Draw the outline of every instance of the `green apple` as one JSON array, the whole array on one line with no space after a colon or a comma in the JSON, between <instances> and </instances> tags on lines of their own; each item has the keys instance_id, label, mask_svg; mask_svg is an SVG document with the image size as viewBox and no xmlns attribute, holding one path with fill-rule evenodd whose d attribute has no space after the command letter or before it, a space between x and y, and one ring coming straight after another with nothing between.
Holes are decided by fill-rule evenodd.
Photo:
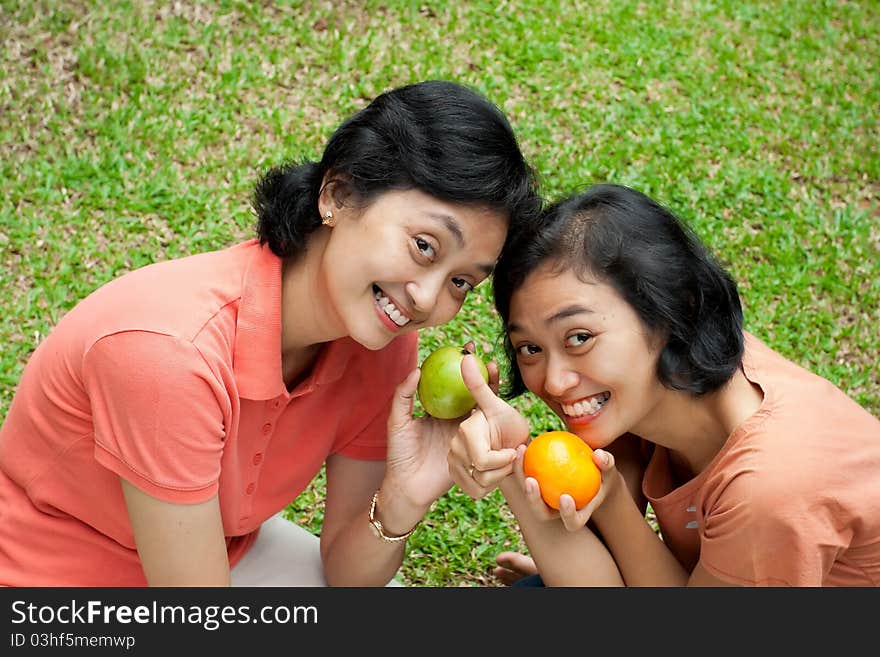
<instances>
[{"instance_id":1,"label":"green apple","mask_svg":"<svg viewBox=\"0 0 880 657\"><path fill-rule=\"evenodd\" d=\"M471 352L457 346L443 346L431 353L421 364L421 375L418 386L418 394L420 402L426 413L438 419L450 419L460 417L472 409L476 403L464 382L461 373L461 362L463 357ZM474 354L484 380L488 383L488 372L484 363Z\"/></svg>"}]
</instances>

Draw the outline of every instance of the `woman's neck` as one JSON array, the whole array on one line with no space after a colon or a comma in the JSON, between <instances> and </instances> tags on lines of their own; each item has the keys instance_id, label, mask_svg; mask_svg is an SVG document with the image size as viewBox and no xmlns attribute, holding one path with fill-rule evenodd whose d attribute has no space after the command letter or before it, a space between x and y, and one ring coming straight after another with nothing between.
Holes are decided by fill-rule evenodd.
<instances>
[{"instance_id":1,"label":"woman's neck","mask_svg":"<svg viewBox=\"0 0 880 657\"><path fill-rule=\"evenodd\" d=\"M283 352L305 348L340 337L330 328L332 324L328 320L329 311L321 273L321 261L327 240L319 232L310 237L307 247L295 258L286 259L282 266L281 322L281 348Z\"/></svg>"},{"instance_id":2,"label":"woman's neck","mask_svg":"<svg viewBox=\"0 0 880 657\"><path fill-rule=\"evenodd\" d=\"M302 378L301 374L310 369L322 344L344 336L339 322L327 300L321 265L327 237L320 229L310 237L307 246L297 258L285 260L282 267L281 324L281 343L282 373L288 386Z\"/></svg>"},{"instance_id":3,"label":"woman's neck","mask_svg":"<svg viewBox=\"0 0 880 657\"><path fill-rule=\"evenodd\" d=\"M693 476L703 471L723 447L731 434L760 408L763 398L760 388L748 380L740 369L727 384L716 392L697 397L684 393L671 391L652 415L652 420L644 434L636 432L645 439L668 448L683 467Z\"/></svg>"}]
</instances>

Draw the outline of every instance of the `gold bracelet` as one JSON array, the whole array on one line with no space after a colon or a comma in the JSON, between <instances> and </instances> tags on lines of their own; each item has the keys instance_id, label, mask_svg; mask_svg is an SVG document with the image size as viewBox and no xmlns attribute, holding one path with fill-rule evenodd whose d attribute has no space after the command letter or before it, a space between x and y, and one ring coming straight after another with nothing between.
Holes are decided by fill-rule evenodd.
<instances>
[{"instance_id":1,"label":"gold bracelet","mask_svg":"<svg viewBox=\"0 0 880 657\"><path fill-rule=\"evenodd\" d=\"M385 533L383 525L375 516L375 512L377 501L379 494L379 489L374 494L371 503L369 514L369 521L376 535L384 541L393 543L397 542L404 541L414 532L419 525L421 521L410 530L404 534L399 536L390 536Z\"/></svg>"}]
</instances>

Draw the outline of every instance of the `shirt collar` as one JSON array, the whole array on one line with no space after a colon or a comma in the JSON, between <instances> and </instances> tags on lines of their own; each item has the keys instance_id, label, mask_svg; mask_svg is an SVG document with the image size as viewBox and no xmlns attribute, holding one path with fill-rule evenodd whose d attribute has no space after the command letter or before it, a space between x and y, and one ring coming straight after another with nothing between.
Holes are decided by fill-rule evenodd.
<instances>
[{"instance_id":1,"label":"shirt collar","mask_svg":"<svg viewBox=\"0 0 880 657\"><path fill-rule=\"evenodd\" d=\"M244 398L258 400L275 398L284 392L281 371L280 345L281 341L280 307L281 303L281 259L266 246L262 246L254 239L252 251L244 272L241 299L238 311L233 357L233 370L240 395Z\"/></svg>"},{"instance_id":2,"label":"shirt collar","mask_svg":"<svg viewBox=\"0 0 880 657\"><path fill-rule=\"evenodd\" d=\"M295 397L312 392L317 387L333 383L342 377L353 354L360 347L351 339L346 337L332 341L324 345L319 354L311 373L308 378L303 381L291 392L291 396Z\"/></svg>"},{"instance_id":3,"label":"shirt collar","mask_svg":"<svg viewBox=\"0 0 880 657\"><path fill-rule=\"evenodd\" d=\"M282 260L267 247L253 240L253 252L245 269L233 351L233 369L240 396L252 400L267 400L288 394L282 378L281 359L281 294ZM297 396L311 392L315 387L335 382L342 376L350 359L358 345L349 338L342 338L324 345L309 376L297 386L292 395Z\"/></svg>"}]
</instances>

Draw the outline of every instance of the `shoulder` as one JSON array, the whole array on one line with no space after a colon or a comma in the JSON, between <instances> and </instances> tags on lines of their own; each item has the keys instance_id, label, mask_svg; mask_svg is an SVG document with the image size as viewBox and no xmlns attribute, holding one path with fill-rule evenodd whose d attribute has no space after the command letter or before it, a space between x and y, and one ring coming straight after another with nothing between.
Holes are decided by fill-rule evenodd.
<instances>
[{"instance_id":1,"label":"shoulder","mask_svg":"<svg viewBox=\"0 0 880 657\"><path fill-rule=\"evenodd\" d=\"M151 264L127 273L104 284L76 305L59 323L60 330L95 339L123 330L140 330L166 333L190 339L223 308L241 297L243 273L247 266L248 249L245 243L225 250L209 252Z\"/></svg>"},{"instance_id":2,"label":"shoulder","mask_svg":"<svg viewBox=\"0 0 880 657\"><path fill-rule=\"evenodd\" d=\"M829 394L833 397L847 397L840 388L827 379L815 373L779 352L749 333L745 333L746 343L743 365L744 370L748 379L768 389L771 394L771 399L806 401L806 397L819 399ZM831 400L825 399L822 406L826 406ZM779 391L779 395L773 394Z\"/></svg>"},{"instance_id":3,"label":"shoulder","mask_svg":"<svg viewBox=\"0 0 880 657\"><path fill-rule=\"evenodd\" d=\"M87 390L93 394L100 390L105 396L129 399L145 395L155 400L160 396L166 397L171 393L193 399L197 391L207 392L212 397L226 398L225 389L220 378L195 343L165 334L148 331L134 330L113 333L102 337L94 342L83 355L83 380Z\"/></svg>"},{"instance_id":4,"label":"shoulder","mask_svg":"<svg viewBox=\"0 0 880 657\"><path fill-rule=\"evenodd\" d=\"M818 468L824 472L830 446L836 451L856 452L863 451L876 453L880 448L876 437L880 431L880 421L833 382L806 369L778 353L752 337L749 342L744 367L747 378L761 387L765 398L757 415L746 422L748 439L752 448L768 454L776 454L775 458L783 463L786 471L793 471L792 463L798 463L804 468Z\"/></svg>"}]
</instances>

